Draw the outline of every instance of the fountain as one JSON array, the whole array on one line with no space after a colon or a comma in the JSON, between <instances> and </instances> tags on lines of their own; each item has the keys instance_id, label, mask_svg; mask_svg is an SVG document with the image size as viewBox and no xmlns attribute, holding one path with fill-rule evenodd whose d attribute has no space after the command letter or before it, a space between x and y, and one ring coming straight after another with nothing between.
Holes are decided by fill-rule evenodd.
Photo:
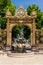
<instances>
[{"instance_id":1,"label":"fountain","mask_svg":"<svg viewBox=\"0 0 43 65\"><path fill-rule=\"evenodd\" d=\"M23 29L21 29L19 34L18 34L16 39L14 39L14 41L12 45L15 51L16 48L16 52L26 52L27 49L31 48L30 43L29 45L29 41L24 38Z\"/></svg>"}]
</instances>

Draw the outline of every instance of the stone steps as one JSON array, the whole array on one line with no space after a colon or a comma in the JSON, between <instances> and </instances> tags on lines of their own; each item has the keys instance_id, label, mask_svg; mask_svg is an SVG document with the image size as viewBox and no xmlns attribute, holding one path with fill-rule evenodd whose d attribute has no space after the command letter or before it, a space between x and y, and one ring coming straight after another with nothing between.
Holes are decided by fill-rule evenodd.
<instances>
[{"instance_id":1,"label":"stone steps","mask_svg":"<svg viewBox=\"0 0 43 65\"><path fill-rule=\"evenodd\" d=\"M15 57L19 58L22 57L26 57L30 55L34 55L34 52L30 52L28 53L8 53L7 56L11 57Z\"/></svg>"}]
</instances>

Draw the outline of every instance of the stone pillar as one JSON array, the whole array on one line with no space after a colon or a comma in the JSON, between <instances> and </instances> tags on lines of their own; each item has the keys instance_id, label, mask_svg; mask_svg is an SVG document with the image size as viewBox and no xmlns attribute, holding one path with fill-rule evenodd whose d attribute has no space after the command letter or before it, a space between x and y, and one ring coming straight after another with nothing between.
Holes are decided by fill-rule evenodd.
<instances>
[{"instance_id":1,"label":"stone pillar","mask_svg":"<svg viewBox=\"0 0 43 65\"><path fill-rule=\"evenodd\" d=\"M0 27L0 45L2 42L2 31Z\"/></svg>"},{"instance_id":2,"label":"stone pillar","mask_svg":"<svg viewBox=\"0 0 43 65\"><path fill-rule=\"evenodd\" d=\"M11 47L12 39L12 34L10 30L9 35L9 44Z\"/></svg>"},{"instance_id":3,"label":"stone pillar","mask_svg":"<svg viewBox=\"0 0 43 65\"><path fill-rule=\"evenodd\" d=\"M35 34L36 30L35 19L37 18L37 14L35 10L34 9L31 13L32 21L32 29L33 27L32 32L32 45L35 45Z\"/></svg>"},{"instance_id":4,"label":"stone pillar","mask_svg":"<svg viewBox=\"0 0 43 65\"><path fill-rule=\"evenodd\" d=\"M33 39L33 27L31 25L31 45L32 47Z\"/></svg>"},{"instance_id":5,"label":"stone pillar","mask_svg":"<svg viewBox=\"0 0 43 65\"><path fill-rule=\"evenodd\" d=\"M37 29L36 34L36 44L39 44L39 31Z\"/></svg>"},{"instance_id":6,"label":"stone pillar","mask_svg":"<svg viewBox=\"0 0 43 65\"><path fill-rule=\"evenodd\" d=\"M41 28L41 34L43 37L43 28Z\"/></svg>"},{"instance_id":7,"label":"stone pillar","mask_svg":"<svg viewBox=\"0 0 43 65\"><path fill-rule=\"evenodd\" d=\"M9 19L7 19L7 46L10 46L11 44L11 37L10 28Z\"/></svg>"},{"instance_id":8,"label":"stone pillar","mask_svg":"<svg viewBox=\"0 0 43 65\"><path fill-rule=\"evenodd\" d=\"M33 39L32 44L35 45L35 34L36 28L35 23L35 19L33 19L33 25L32 23L33 27L32 36L33 34L32 38L33 36L32 41Z\"/></svg>"},{"instance_id":9,"label":"stone pillar","mask_svg":"<svg viewBox=\"0 0 43 65\"><path fill-rule=\"evenodd\" d=\"M31 31L31 45L32 47L33 39L32 40L33 36L32 32Z\"/></svg>"},{"instance_id":10,"label":"stone pillar","mask_svg":"<svg viewBox=\"0 0 43 65\"><path fill-rule=\"evenodd\" d=\"M42 44L43 42L43 28L41 28L41 39L40 37Z\"/></svg>"},{"instance_id":11,"label":"stone pillar","mask_svg":"<svg viewBox=\"0 0 43 65\"><path fill-rule=\"evenodd\" d=\"M10 13L9 8L6 13L7 23L7 46L10 46L11 44L11 38L10 29L9 18L11 15L12 17L11 11Z\"/></svg>"},{"instance_id":12,"label":"stone pillar","mask_svg":"<svg viewBox=\"0 0 43 65\"><path fill-rule=\"evenodd\" d=\"M35 34L36 28L35 23L35 19L31 20L34 22L32 22L31 31L31 46L34 45L35 45Z\"/></svg>"}]
</instances>

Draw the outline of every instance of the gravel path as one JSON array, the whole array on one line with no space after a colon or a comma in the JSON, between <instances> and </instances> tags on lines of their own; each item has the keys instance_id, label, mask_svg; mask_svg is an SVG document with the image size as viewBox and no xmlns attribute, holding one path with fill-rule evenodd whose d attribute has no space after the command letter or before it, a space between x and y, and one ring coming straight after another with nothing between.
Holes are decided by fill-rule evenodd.
<instances>
[{"instance_id":1,"label":"gravel path","mask_svg":"<svg viewBox=\"0 0 43 65\"><path fill-rule=\"evenodd\" d=\"M0 65L43 65L43 53L42 55L38 54L36 55L33 53L29 53L31 54L27 53L28 54L25 53L21 54L23 53L18 54L16 52L14 57L8 57L7 54L2 55L1 53L0 58Z\"/></svg>"}]
</instances>

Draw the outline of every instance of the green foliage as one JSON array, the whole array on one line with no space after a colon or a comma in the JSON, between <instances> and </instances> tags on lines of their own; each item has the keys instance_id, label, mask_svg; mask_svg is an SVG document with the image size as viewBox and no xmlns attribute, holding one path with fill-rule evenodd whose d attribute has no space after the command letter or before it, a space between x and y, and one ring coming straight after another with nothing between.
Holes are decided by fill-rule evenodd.
<instances>
[{"instance_id":1,"label":"green foliage","mask_svg":"<svg viewBox=\"0 0 43 65\"><path fill-rule=\"evenodd\" d=\"M28 6L27 10L27 14L30 15L31 15L31 13L33 10L34 9L37 13L41 11L40 10L38 7L38 5L37 7L34 3L32 6Z\"/></svg>"},{"instance_id":2,"label":"green foliage","mask_svg":"<svg viewBox=\"0 0 43 65\"><path fill-rule=\"evenodd\" d=\"M16 6L11 3L11 0L0 0L0 20L1 18L0 22L1 28L4 29L6 28L6 21L7 23L5 16L6 11L9 9L11 12L13 16L15 14Z\"/></svg>"},{"instance_id":3,"label":"green foliage","mask_svg":"<svg viewBox=\"0 0 43 65\"><path fill-rule=\"evenodd\" d=\"M3 10L5 13L8 9L12 14L13 15L14 15L16 10L16 6L12 4L9 5L11 6L6 6Z\"/></svg>"},{"instance_id":4,"label":"green foliage","mask_svg":"<svg viewBox=\"0 0 43 65\"><path fill-rule=\"evenodd\" d=\"M1 25L1 29L5 29L6 27L6 18L2 18Z\"/></svg>"},{"instance_id":5,"label":"green foliage","mask_svg":"<svg viewBox=\"0 0 43 65\"><path fill-rule=\"evenodd\" d=\"M41 26L43 29L43 12L42 13L41 22Z\"/></svg>"},{"instance_id":6,"label":"green foliage","mask_svg":"<svg viewBox=\"0 0 43 65\"><path fill-rule=\"evenodd\" d=\"M0 18L0 27L1 29L5 29L6 27L6 18Z\"/></svg>"},{"instance_id":7,"label":"green foliage","mask_svg":"<svg viewBox=\"0 0 43 65\"><path fill-rule=\"evenodd\" d=\"M42 26L41 25L42 20L43 22L42 18L43 20L42 16L43 16L41 11L40 11L39 7L34 4L32 6L28 6L27 10L27 14L30 15L31 15L31 13L33 10L34 9L37 13L36 25L37 30L38 29L41 29Z\"/></svg>"},{"instance_id":8,"label":"green foliage","mask_svg":"<svg viewBox=\"0 0 43 65\"><path fill-rule=\"evenodd\" d=\"M24 32L24 37L27 39L31 38L30 37L31 32L29 27L26 26L25 25L23 30Z\"/></svg>"},{"instance_id":9,"label":"green foliage","mask_svg":"<svg viewBox=\"0 0 43 65\"><path fill-rule=\"evenodd\" d=\"M0 0L0 9L3 10L6 6L11 4L11 0Z\"/></svg>"},{"instance_id":10,"label":"green foliage","mask_svg":"<svg viewBox=\"0 0 43 65\"><path fill-rule=\"evenodd\" d=\"M15 26L12 30L12 37L15 38L17 37L17 33L18 35L22 27L20 26Z\"/></svg>"}]
</instances>

